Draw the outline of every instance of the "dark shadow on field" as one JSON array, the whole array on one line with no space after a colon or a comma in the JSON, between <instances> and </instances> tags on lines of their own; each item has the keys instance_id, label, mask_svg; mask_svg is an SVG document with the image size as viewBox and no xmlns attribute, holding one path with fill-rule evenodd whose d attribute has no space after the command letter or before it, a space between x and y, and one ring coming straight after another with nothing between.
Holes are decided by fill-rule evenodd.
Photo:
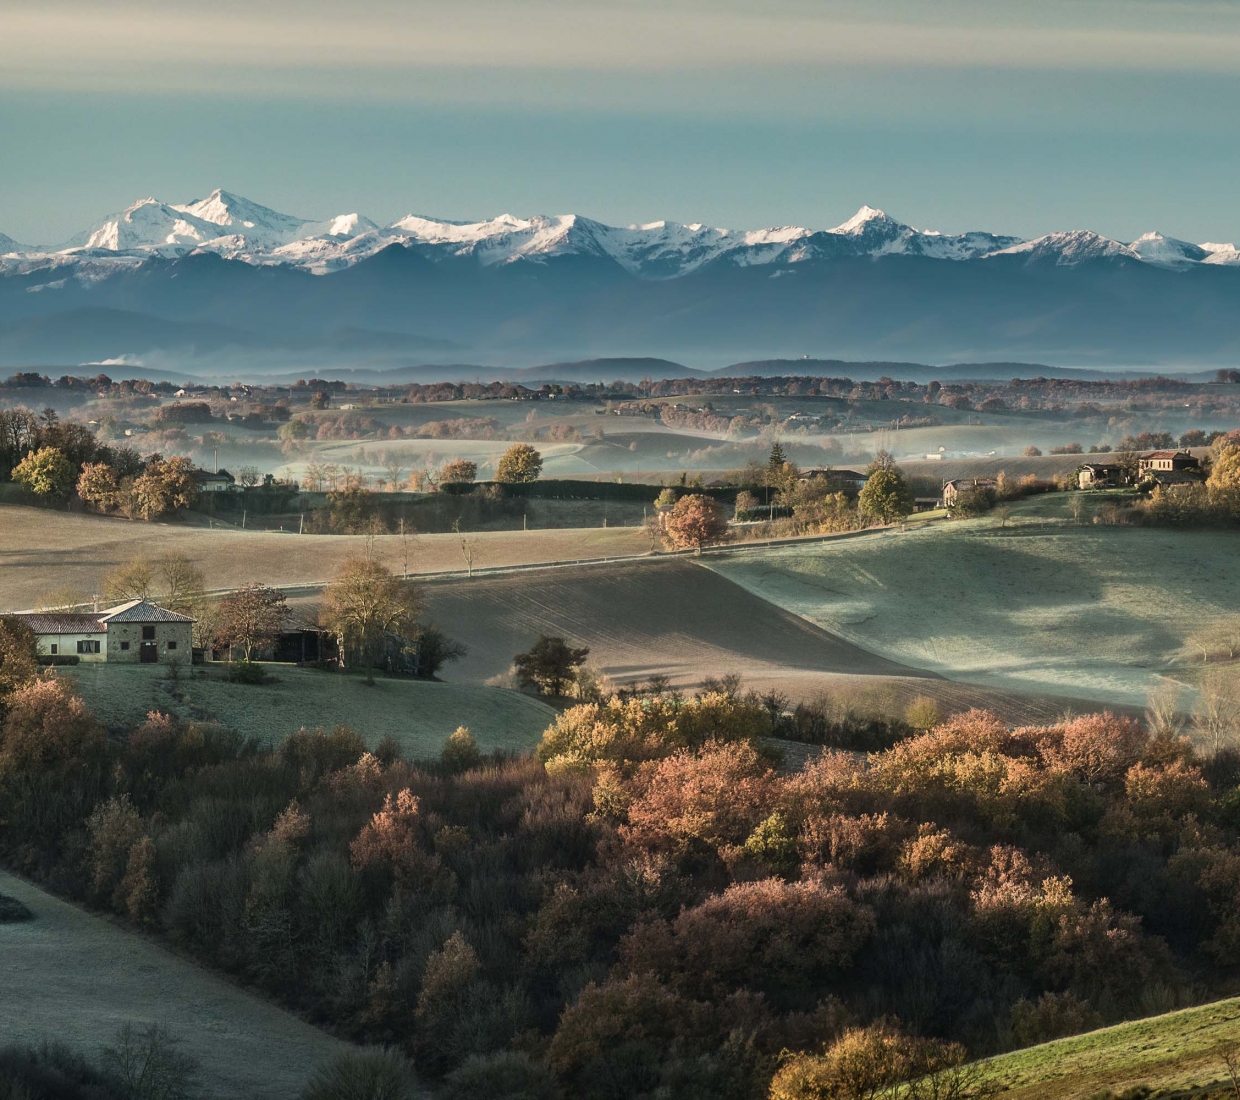
<instances>
[{"instance_id":1,"label":"dark shadow on field","mask_svg":"<svg viewBox=\"0 0 1240 1100\"><path fill-rule=\"evenodd\" d=\"M867 652L744 590L723 577L682 559L656 562L619 564L434 582L424 586L429 618L470 649L467 657L444 670L449 680L482 680L507 671L515 654L524 650L542 634L558 635L591 649L591 662L618 680L629 680L662 671L678 682L695 682L706 675L759 667L786 672L830 672L869 676L933 676Z\"/></svg>"}]
</instances>

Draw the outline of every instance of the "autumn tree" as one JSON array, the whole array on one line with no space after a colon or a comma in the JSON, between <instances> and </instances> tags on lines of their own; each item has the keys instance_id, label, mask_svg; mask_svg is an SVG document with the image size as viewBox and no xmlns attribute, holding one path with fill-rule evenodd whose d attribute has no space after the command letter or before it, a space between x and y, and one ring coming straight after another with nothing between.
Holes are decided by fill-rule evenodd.
<instances>
[{"instance_id":1,"label":"autumn tree","mask_svg":"<svg viewBox=\"0 0 1240 1100\"><path fill-rule=\"evenodd\" d=\"M219 605L215 639L217 645L228 648L241 647L246 661L251 661L255 649L278 636L291 614L283 592L254 582L221 599Z\"/></svg>"},{"instance_id":2,"label":"autumn tree","mask_svg":"<svg viewBox=\"0 0 1240 1100\"><path fill-rule=\"evenodd\" d=\"M103 512L108 512L116 507L119 497L119 482L114 469L110 465L101 462L84 464L76 486L77 495L85 502Z\"/></svg>"},{"instance_id":3,"label":"autumn tree","mask_svg":"<svg viewBox=\"0 0 1240 1100\"><path fill-rule=\"evenodd\" d=\"M584 663L590 651L588 647L573 648L561 637L542 635L528 651L515 655L514 664L520 684L536 688L540 694L556 697L563 696L568 685L575 682L578 670Z\"/></svg>"},{"instance_id":4,"label":"autumn tree","mask_svg":"<svg viewBox=\"0 0 1240 1100\"><path fill-rule=\"evenodd\" d=\"M156 454L149 461L145 469L132 483L133 506L138 517L148 520L156 519L171 511L177 511L192 506L197 496L197 486L193 476L193 463L187 458L176 456L166 460Z\"/></svg>"},{"instance_id":5,"label":"autumn tree","mask_svg":"<svg viewBox=\"0 0 1240 1100\"><path fill-rule=\"evenodd\" d=\"M324 594L323 616L325 625L339 636L342 661L347 651L355 661L370 663L378 660L386 633L409 636L415 631L421 604L412 585L396 577L384 566L368 558L353 558L344 562Z\"/></svg>"},{"instance_id":6,"label":"autumn tree","mask_svg":"<svg viewBox=\"0 0 1240 1100\"><path fill-rule=\"evenodd\" d=\"M23 484L38 497L56 500L65 500L75 485L75 470L72 464L58 448L45 446L29 453L12 471L13 480Z\"/></svg>"},{"instance_id":7,"label":"autumn tree","mask_svg":"<svg viewBox=\"0 0 1240 1100\"><path fill-rule=\"evenodd\" d=\"M34 633L25 622L17 617L0 617L0 717L3 717L7 698L36 679L38 672L38 662L37 645Z\"/></svg>"},{"instance_id":8,"label":"autumn tree","mask_svg":"<svg viewBox=\"0 0 1240 1100\"><path fill-rule=\"evenodd\" d=\"M703 547L722 541L727 537L728 525L724 510L715 499L704 494L691 494L681 498L667 513L664 519L664 526L671 544L678 549L693 549L699 554Z\"/></svg>"},{"instance_id":9,"label":"autumn tree","mask_svg":"<svg viewBox=\"0 0 1240 1100\"><path fill-rule=\"evenodd\" d=\"M499 460L496 470L496 480L501 482L516 483L524 483L536 481L541 474L543 462L541 455L535 448L526 443L517 443L508 449Z\"/></svg>"},{"instance_id":10,"label":"autumn tree","mask_svg":"<svg viewBox=\"0 0 1240 1100\"><path fill-rule=\"evenodd\" d=\"M477 472L477 464L469 460L457 459L444 465L439 472L439 482L446 484L471 484L476 480Z\"/></svg>"},{"instance_id":11,"label":"autumn tree","mask_svg":"<svg viewBox=\"0 0 1240 1100\"><path fill-rule=\"evenodd\" d=\"M859 494L858 506L862 515L874 521L885 524L897 522L912 512L914 505L912 494L897 466L892 465L869 469L867 482Z\"/></svg>"}]
</instances>

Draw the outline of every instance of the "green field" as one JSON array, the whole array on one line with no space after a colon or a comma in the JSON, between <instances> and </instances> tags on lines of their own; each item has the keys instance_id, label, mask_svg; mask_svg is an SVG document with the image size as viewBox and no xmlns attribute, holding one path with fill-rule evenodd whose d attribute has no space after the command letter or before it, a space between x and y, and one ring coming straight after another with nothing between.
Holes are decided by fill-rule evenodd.
<instances>
[{"instance_id":1,"label":"green field","mask_svg":"<svg viewBox=\"0 0 1240 1100\"><path fill-rule=\"evenodd\" d=\"M0 869L0 892L20 900L33 914L34 920L0 924L0 1036L4 1042L61 1041L91 1057L116 1039L117 1031L128 1022L141 1028L153 1023L166 1027L201 1064L203 1096L221 1100L291 1100L305 1086L315 1066L348 1049L346 1044L146 939L58 899Z\"/></svg>"},{"instance_id":2,"label":"green field","mask_svg":"<svg viewBox=\"0 0 1240 1100\"><path fill-rule=\"evenodd\" d=\"M436 756L446 737L462 724L470 729L483 750L525 751L531 749L554 718L554 711L542 702L514 691L490 687L379 678L369 687L358 677L278 665L265 665L275 681L258 686L226 682L220 667L208 665L204 675L191 678L183 673L175 683L166 679L161 665L80 665L63 673L75 680L86 703L109 728L126 729L140 724L148 712L156 710L199 721L213 721L265 741L276 741L300 728L331 727L340 723L358 730L372 746L387 735L395 738L408 758Z\"/></svg>"},{"instance_id":3,"label":"green field","mask_svg":"<svg viewBox=\"0 0 1240 1100\"><path fill-rule=\"evenodd\" d=\"M1191 677L1194 652L1187 640L1212 622L1240 613L1240 556L1234 534L1076 525L1065 520L1070 496L1058 494L1021 504L1008 527L993 518L894 529L862 538L704 558L703 563L749 590L867 650L907 665L985 686L1067 695L1107 703L1139 704L1162 677Z\"/></svg>"},{"instance_id":4,"label":"green field","mask_svg":"<svg viewBox=\"0 0 1240 1100\"><path fill-rule=\"evenodd\" d=\"M1217 1083L1228 1076L1222 1053L1240 1047L1240 998L1234 998L1131 1022L1009 1053L983 1063L986 1078L999 1086L1001 1096L1015 1100L1075 1100L1144 1085L1159 1096Z\"/></svg>"}]
</instances>

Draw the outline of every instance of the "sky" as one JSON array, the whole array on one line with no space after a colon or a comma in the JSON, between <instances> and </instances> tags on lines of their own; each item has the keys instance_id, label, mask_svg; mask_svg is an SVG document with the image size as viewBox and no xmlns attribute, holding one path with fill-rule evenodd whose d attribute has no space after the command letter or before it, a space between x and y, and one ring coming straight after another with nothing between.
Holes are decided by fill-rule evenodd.
<instances>
[{"instance_id":1,"label":"sky","mask_svg":"<svg viewBox=\"0 0 1240 1100\"><path fill-rule=\"evenodd\" d=\"M317 218L357 211L383 223L411 213L469 221L504 213L582 213L616 225L665 219L746 228L788 224L831 227L868 203L922 229L983 229L1029 236L1058 229L1090 228L1127 241L1151 229L1195 241L1240 241L1240 0L613 0L209 0L0 0L0 231L25 243L58 243L143 196L186 203L219 186L288 213Z\"/></svg>"}]
</instances>

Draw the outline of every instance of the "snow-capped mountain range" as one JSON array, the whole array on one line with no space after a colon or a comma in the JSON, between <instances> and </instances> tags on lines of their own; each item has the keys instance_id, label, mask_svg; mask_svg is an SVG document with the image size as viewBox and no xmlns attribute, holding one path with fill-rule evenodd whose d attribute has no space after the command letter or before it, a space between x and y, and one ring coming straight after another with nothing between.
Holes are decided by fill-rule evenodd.
<instances>
[{"instance_id":1,"label":"snow-capped mountain range","mask_svg":"<svg viewBox=\"0 0 1240 1100\"><path fill-rule=\"evenodd\" d=\"M1240 364L1240 253L1230 244L1190 243L1152 232L1126 243L1081 229L1027 240L981 231L952 235L913 228L868 205L832 229L789 226L744 231L662 221L618 227L573 214L452 221L412 214L382 226L356 212L317 220L286 215L220 189L199 200L177 205L146 198L54 247L32 247L0 235L0 367L67 365L115 360L297 371L434 362L563 361L619 356L675 357L692 364L783 357L977 362L1042 362L1063 365Z\"/></svg>"},{"instance_id":2,"label":"snow-capped mountain range","mask_svg":"<svg viewBox=\"0 0 1240 1100\"><path fill-rule=\"evenodd\" d=\"M472 259L484 267L578 256L610 261L629 274L644 279L673 279L715 264L737 267L787 265L849 257L902 255L963 262L1009 255L1070 266L1094 260L1126 260L1173 269L1240 262L1240 254L1232 244L1193 244L1151 232L1128 244L1085 230L1054 233L1028 241L983 231L952 235L914 229L867 205L842 225L822 230L793 226L741 231L660 221L618 228L575 214L521 218L506 214L480 222L447 221L411 214L383 227L356 212L316 221L284 214L218 188L202 200L173 205L149 197L105 218L59 247L27 247L0 233L0 271L26 274L50 267L73 266L83 280L157 257L169 259L207 253L252 265L283 266L322 275L344 269L396 245L430 260Z\"/></svg>"}]
</instances>

